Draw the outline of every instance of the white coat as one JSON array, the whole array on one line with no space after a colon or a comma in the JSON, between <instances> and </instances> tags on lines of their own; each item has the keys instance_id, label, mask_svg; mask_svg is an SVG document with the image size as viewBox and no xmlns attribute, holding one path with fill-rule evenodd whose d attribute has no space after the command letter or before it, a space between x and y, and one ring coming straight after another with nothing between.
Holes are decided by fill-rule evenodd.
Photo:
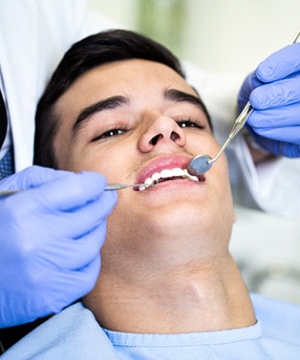
<instances>
[{"instance_id":1,"label":"white coat","mask_svg":"<svg viewBox=\"0 0 300 360\"><path fill-rule=\"evenodd\" d=\"M18 171L32 164L33 154L34 120L37 101L41 95L48 80L66 50L76 41L88 34L106 29L110 26L109 22L101 18L96 22L90 21L90 15L87 11L87 2L83 0L37 0L30 1L12 0L8 1L0 1L0 14L1 18L0 25L0 61L4 92L12 132L15 160L15 170Z\"/></svg>"}]
</instances>

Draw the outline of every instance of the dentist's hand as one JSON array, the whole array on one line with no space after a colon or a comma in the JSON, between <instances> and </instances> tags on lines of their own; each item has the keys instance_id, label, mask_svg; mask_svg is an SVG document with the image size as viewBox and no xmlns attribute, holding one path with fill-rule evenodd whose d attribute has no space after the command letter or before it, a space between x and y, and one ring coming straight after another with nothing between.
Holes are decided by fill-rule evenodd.
<instances>
[{"instance_id":1,"label":"dentist's hand","mask_svg":"<svg viewBox=\"0 0 300 360\"><path fill-rule=\"evenodd\" d=\"M255 72L254 72L247 77L240 91L238 98L239 109L242 110L248 99L255 110L250 116L246 125L253 135L257 143L270 152L279 156L296 157L300 157L300 43L296 43L288 46L274 53L259 65Z\"/></svg>"},{"instance_id":2,"label":"dentist's hand","mask_svg":"<svg viewBox=\"0 0 300 360\"><path fill-rule=\"evenodd\" d=\"M112 210L118 197L114 191L103 191L107 181L102 175L90 172L85 172L77 174L34 166L9 177L0 182L0 190L21 189L31 189L6 197L0 197L0 327L7 327L33 321L38 318L58 312L90 291L93 287L98 277L100 266L100 250L105 240L106 232L106 218Z\"/></svg>"}]
</instances>

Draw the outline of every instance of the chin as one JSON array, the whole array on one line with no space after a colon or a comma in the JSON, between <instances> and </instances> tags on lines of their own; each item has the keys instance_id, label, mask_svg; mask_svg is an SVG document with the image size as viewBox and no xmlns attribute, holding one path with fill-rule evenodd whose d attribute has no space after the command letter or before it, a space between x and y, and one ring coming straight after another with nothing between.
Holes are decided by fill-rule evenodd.
<instances>
[{"instance_id":1,"label":"chin","mask_svg":"<svg viewBox=\"0 0 300 360\"><path fill-rule=\"evenodd\" d=\"M147 217L147 221L151 222L152 228L160 232L172 233L180 231L184 234L192 231L199 232L199 230L203 229L204 224L210 223L208 214L205 210L197 208L193 208L190 203L186 204L182 202L177 205L175 204L169 206L167 210L165 208L161 209L157 209L151 213L151 217ZM211 218L211 223L213 220Z\"/></svg>"}]
</instances>

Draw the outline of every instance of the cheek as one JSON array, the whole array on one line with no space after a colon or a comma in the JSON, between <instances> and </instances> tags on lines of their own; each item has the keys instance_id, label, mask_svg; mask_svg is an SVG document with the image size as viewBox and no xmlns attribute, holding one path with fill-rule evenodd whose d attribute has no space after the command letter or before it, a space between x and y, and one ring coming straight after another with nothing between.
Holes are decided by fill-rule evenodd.
<instances>
[{"instance_id":1,"label":"cheek","mask_svg":"<svg viewBox=\"0 0 300 360\"><path fill-rule=\"evenodd\" d=\"M103 147L92 146L85 150L84 148L79 151L71 151L67 160L67 165L68 169L76 172L83 171L93 171L98 172L105 176L110 183L120 183L124 182L124 175L126 167L126 162L127 156L125 157L126 152L113 149L103 149Z\"/></svg>"},{"instance_id":2,"label":"cheek","mask_svg":"<svg viewBox=\"0 0 300 360\"><path fill-rule=\"evenodd\" d=\"M229 216L228 217L233 223L234 219L233 200L230 182L229 175L229 171L227 161L225 154L222 154L218 160L213 164L211 168L207 173L208 180L214 181L214 188L217 193L216 199L218 200L216 205L220 212L224 214Z\"/></svg>"},{"instance_id":3,"label":"cheek","mask_svg":"<svg viewBox=\"0 0 300 360\"><path fill-rule=\"evenodd\" d=\"M65 150L57 151L56 149L56 154L59 153L59 156L56 155L59 169L61 169L75 172L79 172L84 170L88 170L89 165L89 161L85 157L83 153L80 153L76 151L77 150L71 147L73 146L68 146L66 145L64 149Z\"/></svg>"},{"instance_id":4,"label":"cheek","mask_svg":"<svg viewBox=\"0 0 300 360\"><path fill-rule=\"evenodd\" d=\"M220 146L217 142L216 140L210 132L206 132L204 131L199 133L193 134L187 134L187 142L191 151L194 155L194 156L202 154L206 154L211 156L213 158L218 152L220 148Z\"/></svg>"}]
</instances>

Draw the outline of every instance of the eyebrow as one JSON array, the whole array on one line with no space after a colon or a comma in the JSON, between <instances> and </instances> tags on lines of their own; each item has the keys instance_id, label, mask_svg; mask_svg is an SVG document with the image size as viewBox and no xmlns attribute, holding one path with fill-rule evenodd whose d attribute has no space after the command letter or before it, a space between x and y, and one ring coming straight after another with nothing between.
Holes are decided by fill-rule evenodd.
<instances>
[{"instance_id":1,"label":"eyebrow","mask_svg":"<svg viewBox=\"0 0 300 360\"><path fill-rule=\"evenodd\" d=\"M206 107L200 97L174 89L166 89L164 93L165 98L176 102L187 102L197 106L201 110L204 112L207 118L209 125L212 130L212 125L210 116Z\"/></svg>"},{"instance_id":2,"label":"eyebrow","mask_svg":"<svg viewBox=\"0 0 300 360\"><path fill-rule=\"evenodd\" d=\"M78 131L81 126L86 122L87 122L90 117L96 113L106 110L111 110L123 105L128 104L130 102L128 98L124 96L113 96L100 101L93 104L81 110L73 126L73 130L74 132Z\"/></svg>"},{"instance_id":3,"label":"eyebrow","mask_svg":"<svg viewBox=\"0 0 300 360\"><path fill-rule=\"evenodd\" d=\"M166 89L164 93L164 97L169 100L177 102L187 102L198 106L202 109L205 108L205 107L201 99L193 95L174 89Z\"/></svg>"},{"instance_id":4,"label":"eyebrow","mask_svg":"<svg viewBox=\"0 0 300 360\"><path fill-rule=\"evenodd\" d=\"M116 108L124 105L128 105L130 102L129 98L122 96L113 96L95 103L81 110L73 126L73 130L75 133L96 113L106 110L112 110ZM211 125L210 117L204 104L200 98L196 96L174 89L166 89L164 92L164 98L176 102L187 102L197 106L204 112L208 119L209 124Z\"/></svg>"}]
</instances>

